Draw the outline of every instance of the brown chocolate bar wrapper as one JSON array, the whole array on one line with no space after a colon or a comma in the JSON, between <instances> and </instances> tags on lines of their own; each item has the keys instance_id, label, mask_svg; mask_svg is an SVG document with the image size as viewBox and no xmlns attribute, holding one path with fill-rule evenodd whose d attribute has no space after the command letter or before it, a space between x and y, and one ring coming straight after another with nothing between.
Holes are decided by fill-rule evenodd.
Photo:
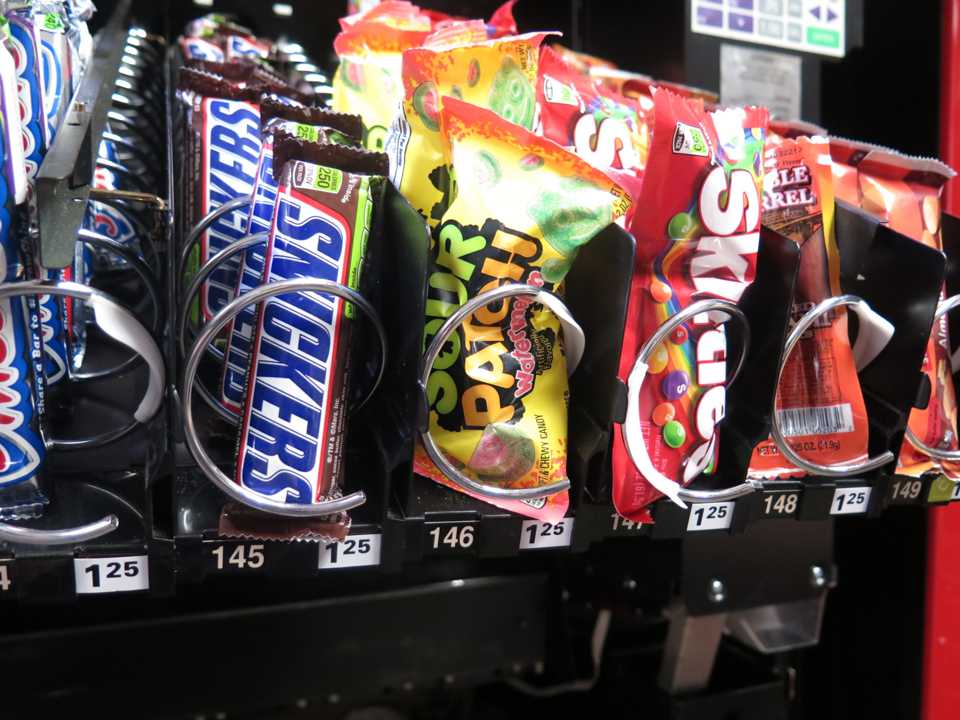
<instances>
[{"instance_id":1,"label":"brown chocolate bar wrapper","mask_svg":"<svg viewBox=\"0 0 960 720\"><path fill-rule=\"evenodd\" d=\"M220 537L260 540L301 541L323 541L330 542L343 540L349 532L350 520L346 513L340 513L328 516L298 519L266 514L237 503L228 503L222 510L219 522L218 533Z\"/></svg>"},{"instance_id":2,"label":"brown chocolate bar wrapper","mask_svg":"<svg viewBox=\"0 0 960 720\"><path fill-rule=\"evenodd\" d=\"M363 126L360 116L318 108L299 105L291 105L280 100L275 95L265 94L260 97L261 119L261 124L263 128L273 119L278 119L325 127L335 130L356 140L358 144L362 138Z\"/></svg>"},{"instance_id":3,"label":"brown chocolate bar wrapper","mask_svg":"<svg viewBox=\"0 0 960 720\"><path fill-rule=\"evenodd\" d=\"M224 62L195 59L188 59L184 62L185 67L196 69L209 73L219 75L232 82L270 82L287 84L287 80L284 76L270 68L250 60L235 60L231 62Z\"/></svg>"},{"instance_id":4,"label":"brown chocolate bar wrapper","mask_svg":"<svg viewBox=\"0 0 960 720\"><path fill-rule=\"evenodd\" d=\"M300 160L313 164L336 168L346 172L370 175L387 176L389 171L389 161L386 154L337 144L319 144L298 138L283 130L278 130L274 135L273 172L275 177L281 178L286 164L292 160ZM329 202L327 194L317 193L316 197L323 203Z\"/></svg>"}]
</instances>

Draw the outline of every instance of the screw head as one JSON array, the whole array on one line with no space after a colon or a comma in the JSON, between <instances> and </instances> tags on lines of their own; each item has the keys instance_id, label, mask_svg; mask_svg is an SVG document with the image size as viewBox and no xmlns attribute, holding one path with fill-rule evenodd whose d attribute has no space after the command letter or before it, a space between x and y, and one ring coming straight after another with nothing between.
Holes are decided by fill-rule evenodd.
<instances>
[{"instance_id":1,"label":"screw head","mask_svg":"<svg viewBox=\"0 0 960 720\"><path fill-rule=\"evenodd\" d=\"M812 565L810 571L810 581L814 588L824 588L827 584L827 577L823 567L816 565Z\"/></svg>"},{"instance_id":2,"label":"screw head","mask_svg":"<svg viewBox=\"0 0 960 720\"><path fill-rule=\"evenodd\" d=\"M714 603L721 603L725 601L726 597L726 589L724 583L720 580L715 578L710 581L708 593L709 600Z\"/></svg>"}]
</instances>

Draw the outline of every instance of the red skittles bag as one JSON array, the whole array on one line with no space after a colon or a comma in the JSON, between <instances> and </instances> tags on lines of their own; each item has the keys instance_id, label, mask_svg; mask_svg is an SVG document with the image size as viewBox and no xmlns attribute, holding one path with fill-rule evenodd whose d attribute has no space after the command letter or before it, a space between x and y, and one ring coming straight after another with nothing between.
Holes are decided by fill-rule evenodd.
<instances>
[{"instance_id":1,"label":"red skittles bag","mask_svg":"<svg viewBox=\"0 0 960 720\"><path fill-rule=\"evenodd\" d=\"M543 136L570 149L593 166L605 172L627 192L634 202L638 198L649 147L648 119L636 102L600 86L588 76L579 73L548 45L540 49L537 91Z\"/></svg>"},{"instance_id":2,"label":"red skittles bag","mask_svg":"<svg viewBox=\"0 0 960 720\"><path fill-rule=\"evenodd\" d=\"M689 100L665 90L655 90L653 138L644 184L631 227L637 241L637 263L631 285L626 326L618 376L629 387L626 419L613 440L613 500L618 513L631 520L645 522L652 518L645 506L664 495L681 504L678 492L700 474L715 469L717 453L715 426L725 413L726 337L719 313L701 313L677 328L652 351L646 363L637 363L638 353L656 330L674 315L699 300L716 299L736 302L755 277L762 204L763 149L769 114L762 107L735 108L706 112L700 100Z\"/></svg>"}]
</instances>

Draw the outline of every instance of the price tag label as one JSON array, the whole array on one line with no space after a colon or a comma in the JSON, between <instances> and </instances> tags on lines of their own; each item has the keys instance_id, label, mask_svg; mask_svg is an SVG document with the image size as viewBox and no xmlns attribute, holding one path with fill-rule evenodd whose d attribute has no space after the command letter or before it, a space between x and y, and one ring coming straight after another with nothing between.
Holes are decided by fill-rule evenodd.
<instances>
[{"instance_id":1,"label":"price tag label","mask_svg":"<svg viewBox=\"0 0 960 720\"><path fill-rule=\"evenodd\" d=\"M476 553L479 541L479 523L468 521L452 521L448 522L428 522L424 524L424 535L422 546L424 555L443 555L469 553Z\"/></svg>"},{"instance_id":2,"label":"price tag label","mask_svg":"<svg viewBox=\"0 0 960 720\"><path fill-rule=\"evenodd\" d=\"M726 529L731 525L735 503L731 500L726 502L704 503L696 503L691 505L687 527L687 531L698 531Z\"/></svg>"},{"instance_id":3,"label":"price tag label","mask_svg":"<svg viewBox=\"0 0 960 720\"><path fill-rule=\"evenodd\" d=\"M854 487L850 488L836 488L831 507L831 515L863 514L867 512L870 497L872 491L872 487Z\"/></svg>"},{"instance_id":4,"label":"price tag label","mask_svg":"<svg viewBox=\"0 0 960 720\"><path fill-rule=\"evenodd\" d=\"M891 483L890 490L889 500L890 504L905 505L913 504L920 501L923 485L922 479L899 479Z\"/></svg>"},{"instance_id":5,"label":"price tag label","mask_svg":"<svg viewBox=\"0 0 960 720\"><path fill-rule=\"evenodd\" d=\"M519 550L569 547L572 542L574 518L563 518L562 520L554 522L527 520L523 522L520 539Z\"/></svg>"},{"instance_id":6,"label":"price tag label","mask_svg":"<svg viewBox=\"0 0 960 720\"><path fill-rule=\"evenodd\" d=\"M620 535L637 533L642 530L643 524L639 522L635 522L628 519L624 518L617 513L611 513L611 529L612 533Z\"/></svg>"},{"instance_id":7,"label":"price tag label","mask_svg":"<svg viewBox=\"0 0 960 720\"><path fill-rule=\"evenodd\" d=\"M76 558L74 562L76 594L94 594L143 591L149 589L148 557L144 555L136 556L93 558Z\"/></svg>"},{"instance_id":8,"label":"price tag label","mask_svg":"<svg viewBox=\"0 0 960 720\"><path fill-rule=\"evenodd\" d=\"M764 492L762 499L762 517L769 519L781 519L795 517L799 506L800 492Z\"/></svg>"},{"instance_id":9,"label":"price tag label","mask_svg":"<svg viewBox=\"0 0 960 720\"><path fill-rule=\"evenodd\" d=\"M382 535L378 533L353 535L349 536L342 541L324 544L320 545L319 562L318 568L322 570L376 566L380 565Z\"/></svg>"},{"instance_id":10,"label":"price tag label","mask_svg":"<svg viewBox=\"0 0 960 720\"><path fill-rule=\"evenodd\" d=\"M229 572L256 571L260 570L264 567L266 559L265 544L261 543L217 543L211 545L208 557L212 571L223 573Z\"/></svg>"}]
</instances>

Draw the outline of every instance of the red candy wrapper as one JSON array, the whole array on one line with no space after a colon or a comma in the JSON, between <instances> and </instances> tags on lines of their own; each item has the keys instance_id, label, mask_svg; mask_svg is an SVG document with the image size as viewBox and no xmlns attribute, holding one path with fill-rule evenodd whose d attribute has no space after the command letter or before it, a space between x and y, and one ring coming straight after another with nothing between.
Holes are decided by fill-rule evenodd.
<instances>
[{"instance_id":1,"label":"red candy wrapper","mask_svg":"<svg viewBox=\"0 0 960 720\"><path fill-rule=\"evenodd\" d=\"M940 194L944 183L956 173L938 160L906 157L891 150L873 147L863 154L849 158L856 168L859 203L863 209L881 218L893 229L929 247L942 251ZM935 321L928 341L922 367L930 382L931 396L926 409L913 408L909 417L908 427L920 442L930 447L950 451L958 450L956 398L951 363L947 315L943 315ZM916 476L933 469L938 470L952 480L960 480L960 463L936 460L917 448L905 437L899 456L898 473ZM941 288L941 300L946 295Z\"/></svg>"},{"instance_id":2,"label":"red candy wrapper","mask_svg":"<svg viewBox=\"0 0 960 720\"><path fill-rule=\"evenodd\" d=\"M784 434L793 450L809 461L823 465L863 462L867 458L869 429L864 401L859 384L854 352L848 338L846 309L838 308L820 318L802 337L787 361L778 389L775 408ZM834 207L830 159L825 138L784 139L767 151L767 173L765 178L763 224L794 240L800 248L800 265L791 312L794 323L819 302L840 294L840 258L834 231ZM806 474L786 460L770 438L757 446L751 459L749 473L753 477L786 477Z\"/></svg>"},{"instance_id":3,"label":"red candy wrapper","mask_svg":"<svg viewBox=\"0 0 960 720\"><path fill-rule=\"evenodd\" d=\"M604 171L626 191L634 202L638 198L649 147L650 136L647 117L637 102L602 87L570 65L551 47L541 47L537 91L543 136L570 149L593 166Z\"/></svg>"},{"instance_id":4,"label":"red candy wrapper","mask_svg":"<svg viewBox=\"0 0 960 720\"><path fill-rule=\"evenodd\" d=\"M726 336L719 316L699 316L679 328L654 350L645 367L634 368L640 349L662 323L695 301L714 298L736 302L755 277L762 202L762 154L769 113L763 108L738 108L706 112L700 100L688 100L663 89L654 92L654 131L646 175L660 181L644 183L631 228L637 239L637 264L631 284L619 377L629 387L627 417L621 432L613 433L613 500L618 513L633 521L648 522L652 519L645 506L665 494L679 503L677 492L701 473L714 469L717 455L716 423L724 416L726 365ZM637 464L630 458L627 442L635 449Z\"/></svg>"}]
</instances>

